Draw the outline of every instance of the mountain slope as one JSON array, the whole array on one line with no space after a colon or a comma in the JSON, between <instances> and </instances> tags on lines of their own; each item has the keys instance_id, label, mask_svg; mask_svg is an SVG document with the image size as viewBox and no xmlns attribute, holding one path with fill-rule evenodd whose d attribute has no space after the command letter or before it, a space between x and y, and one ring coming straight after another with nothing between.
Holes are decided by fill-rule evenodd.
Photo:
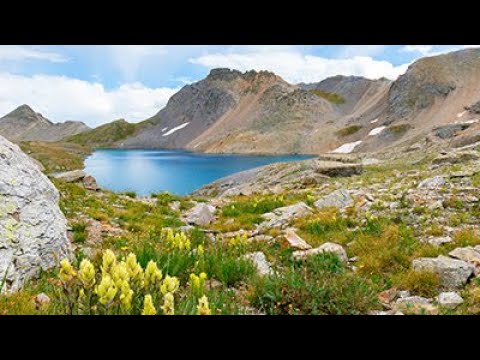
<instances>
[{"instance_id":1,"label":"mountain slope","mask_svg":"<svg viewBox=\"0 0 480 360\"><path fill-rule=\"evenodd\" d=\"M54 123L44 117L39 113L37 113L27 105L22 105L0 119L0 134L4 136L8 139L15 142L26 141L40 141L53 142L61 140L66 137L83 132L90 129L89 127L82 122L74 121L67 121L63 123Z\"/></svg>"},{"instance_id":2,"label":"mountain slope","mask_svg":"<svg viewBox=\"0 0 480 360\"><path fill-rule=\"evenodd\" d=\"M119 119L110 123L102 125L96 128L66 138L65 141L95 148L105 148L118 146L122 146L122 141L135 135L139 131L152 125L152 121L148 120L136 124L129 123L123 119Z\"/></svg>"}]
</instances>

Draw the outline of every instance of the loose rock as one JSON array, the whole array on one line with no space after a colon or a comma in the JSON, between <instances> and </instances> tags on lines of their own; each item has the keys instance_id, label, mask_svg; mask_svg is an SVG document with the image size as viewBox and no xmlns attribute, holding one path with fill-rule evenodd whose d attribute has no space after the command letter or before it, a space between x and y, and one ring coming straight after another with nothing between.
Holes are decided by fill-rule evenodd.
<instances>
[{"instance_id":1,"label":"loose rock","mask_svg":"<svg viewBox=\"0 0 480 360\"><path fill-rule=\"evenodd\" d=\"M344 262L348 262L348 257L346 252L342 246L338 244L332 243L325 243L318 247L313 249L301 251L297 251L293 252L294 259L298 260L302 260L307 258L311 256L327 252L333 253L337 255L340 259L340 260Z\"/></svg>"},{"instance_id":2,"label":"loose rock","mask_svg":"<svg viewBox=\"0 0 480 360\"><path fill-rule=\"evenodd\" d=\"M475 268L470 264L464 261L452 259L441 255L436 258L421 258L413 260L412 266L415 271L430 271L436 273L440 276L442 286L448 289L457 289L465 285L473 273Z\"/></svg>"}]
</instances>

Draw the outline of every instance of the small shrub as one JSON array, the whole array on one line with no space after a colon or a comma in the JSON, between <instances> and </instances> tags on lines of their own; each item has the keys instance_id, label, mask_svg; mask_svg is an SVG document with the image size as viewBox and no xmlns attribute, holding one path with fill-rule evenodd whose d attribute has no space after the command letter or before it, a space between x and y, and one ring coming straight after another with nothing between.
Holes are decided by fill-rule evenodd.
<instances>
[{"instance_id":1,"label":"small shrub","mask_svg":"<svg viewBox=\"0 0 480 360\"><path fill-rule=\"evenodd\" d=\"M72 236L74 244L75 243L83 243L87 240L88 236L88 232L85 223L76 223L72 225L72 230L73 236Z\"/></svg>"},{"instance_id":2,"label":"small shrub","mask_svg":"<svg viewBox=\"0 0 480 360\"><path fill-rule=\"evenodd\" d=\"M424 271L417 271L411 270L405 273L397 274L394 278L393 283L399 288L411 291L415 295L426 297L433 297L437 295L440 287L440 278L438 274L432 272Z\"/></svg>"},{"instance_id":3,"label":"small shrub","mask_svg":"<svg viewBox=\"0 0 480 360\"><path fill-rule=\"evenodd\" d=\"M345 103L346 100L340 95L336 93L329 92L323 91L319 89L312 89L314 90L310 90L310 92L317 96L321 97L335 104L340 104Z\"/></svg>"},{"instance_id":4,"label":"small shrub","mask_svg":"<svg viewBox=\"0 0 480 360\"><path fill-rule=\"evenodd\" d=\"M128 191L124 193L124 195L130 198L136 198L137 196L136 192L132 191Z\"/></svg>"}]
</instances>

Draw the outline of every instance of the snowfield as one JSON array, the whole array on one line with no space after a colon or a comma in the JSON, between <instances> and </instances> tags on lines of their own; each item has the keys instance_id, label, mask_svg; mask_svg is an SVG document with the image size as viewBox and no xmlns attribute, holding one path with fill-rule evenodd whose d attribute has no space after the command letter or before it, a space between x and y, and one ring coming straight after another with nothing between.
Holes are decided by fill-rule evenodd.
<instances>
[{"instance_id":1,"label":"snowfield","mask_svg":"<svg viewBox=\"0 0 480 360\"><path fill-rule=\"evenodd\" d=\"M169 131L162 135L163 136L168 136L176 132L177 131L182 129L186 127L189 123L190 122L186 122L186 123L180 125L169 130Z\"/></svg>"},{"instance_id":2,"label":"snowfield","mask_svg":"<svg viewBox=\"0 0 480 360\"><path fill-rule=\"evenodd\" d=\"M380 134L386 127L387 126L380 126L382 127L378 127L371 130L368 134L368 136L372 136Z\"/></svg>"},{"instance_id":3,"label":"snowfield","mask_svg":"<svg viewBox=\"0 0 480 360\"><path fill-rule=\"evenodd\" d=\"M356 147L362 143L362 141L355 141L357 142L347 143L330 152L333 153L342 153L344 154L351 153L355 148Z\"/></svg>"}]
</instances>

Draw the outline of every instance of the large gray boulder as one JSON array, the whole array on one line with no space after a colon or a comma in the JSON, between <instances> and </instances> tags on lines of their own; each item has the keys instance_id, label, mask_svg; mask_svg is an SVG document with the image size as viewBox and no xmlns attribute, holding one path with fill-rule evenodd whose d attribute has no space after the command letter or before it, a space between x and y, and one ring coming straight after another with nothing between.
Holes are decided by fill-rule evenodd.
<instances>
[{"instance_id":1,"label":"large gray boulder","mask_svg":"<svg viewBox=\"0 0 480 360\"><path fill-rule=\"evenodd\" d=\"M6 273L6 282L2 291L15 291L21 288L26 280L36 277L41 269L46 270L56 266L63 258L71 256L71 245L67 237L66 220L59 207L59 194L57 190L49 180L39 169L34 162L15 145L0 136L0 279L3 279Z\"/></svg>"},{"instance_id":2,"label":"large gray boulder","mask_svg":"<svg viewBox=\"0 0 480 360\"><path fill-rule=\"evenodd\" d=\"M353 200L349 193L347 189L341 189L334 191L328 195L314 203L315 207L319 209L330 207L335 207L339 209L345 208L353 205Z\"/></svg>"},{"instance_id":3,"label":"large gray boulder","mask_svg":"<svg viewBox=\"0 0 480 360\"><path fill-rule=\"evenodd\" d=\"M415 271L428 271L436 273L440 276L441 284L445 289L450 289L454 290L460 288L466 284L468 280L473 274L474 270L474 266L464 261L454 259L441 255L436 258L419 258L412 261L412 266Z\"/></svg>"},{"instance_id":4,"label":"large gray boulder","mask_svg":"<svg viewBox=\"0 0 480 360\"><path fill-rule=\"evenodd\" d=\"M205 226L211 223L215 218L215 207L204 203L201 203L196 205L185 214L185 219L186 223L192 225Z\"/></svg>"}]
</instances>

